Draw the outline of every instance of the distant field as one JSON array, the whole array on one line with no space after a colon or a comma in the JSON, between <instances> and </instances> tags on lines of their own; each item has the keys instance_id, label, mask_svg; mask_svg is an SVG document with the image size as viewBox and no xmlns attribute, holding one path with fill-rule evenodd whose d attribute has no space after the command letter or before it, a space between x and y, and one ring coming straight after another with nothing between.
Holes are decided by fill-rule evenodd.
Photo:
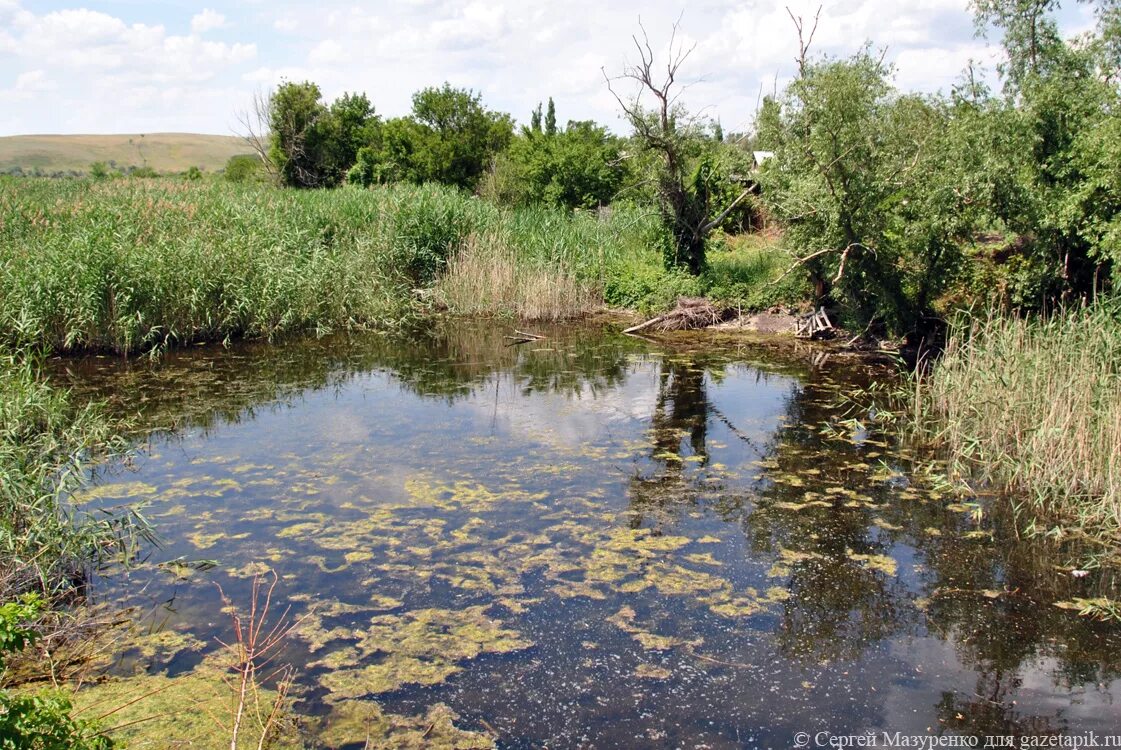
<instances>
[{"instance_id":1,"label":"distant field","mask_svg":"<svg viewBox=\"0 0 1121 750\"><path fill-rule=\"evenodd\" d=\"M87 173L91 163L97 161L121 168L149 166L159 172L180 172L194 166L209 172L220 170L231 156L251 152L245 143L238 137L181 133L153 133L149 134L89 135L27 135L0 137L0 173L10 172L17 166L28 174L37 169L46 174L75 171Z\"/></svg>"}]
</instances>

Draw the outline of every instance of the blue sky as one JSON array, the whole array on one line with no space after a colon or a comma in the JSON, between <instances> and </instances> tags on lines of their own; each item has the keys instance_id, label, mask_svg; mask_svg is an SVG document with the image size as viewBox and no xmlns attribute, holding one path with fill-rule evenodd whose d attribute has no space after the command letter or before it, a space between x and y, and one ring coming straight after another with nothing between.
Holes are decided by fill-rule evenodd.
<instances>
[{"instance_id":1,"label":"blue sky","mask_svg":"<svg viewBox=\"0 0 1121 750\"><path fill-rule=\"evenodd\" d=\"M486 103L525 121L536 102L554 96L560 120L592 118L621 130L616 107L600 72L617 73L630 55L630 35L638 30L639 15L657 48L665 45L671 24L680 14L682 33L696 48L683 74L692 83L683 98L687 106L720 120L727 131L749 128L761 86L767 91L789 79L797 38L785 8L789 4L796 14L812 16L819 3L794 0L547 0L395 0L387 2L257 0L241 2L116 0L85 3L0 0L0 136L24 133L134 133L176 131L228 134L238 130L237 112L247 109L255 90L267 90L283 79L317 81L329 98L347 90L366 91L381 115L406 114L414 90L446 81L481 91ZM1000 56L991 41L976 38L966 0L825 0L814 47L817 52L847 55L868 41L887 50L900 89L925 91L948 90L970 58L993 69ZM1062 20L1068 34L1088 29L1093 24L1087 8L1068 1Z\"/></svg>"}]
</instances>

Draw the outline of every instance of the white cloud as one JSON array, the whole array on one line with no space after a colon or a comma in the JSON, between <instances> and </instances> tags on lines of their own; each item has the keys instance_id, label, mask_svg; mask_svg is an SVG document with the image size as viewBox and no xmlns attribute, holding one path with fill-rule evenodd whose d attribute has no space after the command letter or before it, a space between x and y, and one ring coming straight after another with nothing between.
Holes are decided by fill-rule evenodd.
<instances>
[{"instance_id":1,"label":"white cloud","mask_svg":"<svg viewBox=\"0 0 1121 750\"><path fill-rule=\"evenodd\" d=\"M0 85L7 86L1 127L6 131L134 131L147 128L225 132L258 87L273 87L281 78L317 81L329 99L347 90L366 91L380 113L391 116L407 112L413 91L445 81L482 91L485 103L524 121L538 101L554 96L560 120L592 118L622 130L616 104L604 86L601 69L616 75L627 58L635 58L631 42L640 14L656 51L662 53L671 25L681 13L681 0L567 0L549 3L518 0L409 0L365 5L348 0L279 0L249 4L209 0L206 9L185 17L175 4L152 4L145 17L125 15L128 4L83 0L86 6L40 13L31 2L0 0ZM790 2L795 13L811 18L819 0L697 0L682 18L683 37L698 44L682 74L691 84L682 101L693 110L721 119L727 131L749 126L759 91L782 85L793 72L798 37L784 7ZM824 6L813 47L818 53L849 55L869 40L886 49L901 89L946 90L970 58L991 64L997 48L975 37L967 0L835 0ZM1090 17L1087 8L1073 4L1062 20L1066 28L1082 28ZM218 42L203 35L220 27L236 38Z\"/></svg>"},{"instance_id":2,"label":"white cloud","mask_svg":"<svg viewBox=\"0 0 1121 750\"><path fill-rule=\"evenodd\" d=\"M191 31L197 34L201 34L208 31L225 27L227 23L225 16L222 14L209 8L206 8L191 19Z\"/></svg>"},{"instance_id":3,"label":"white cloud","mask_svg":"<svg viewBox=\"0 0 1121 750\"><path fill-rule=\"evenodd\" d=\"M57 83L49 79L44 70L39 69L23 72L16 78L15 90L19 92L29 93L53 91L58 89Z\"/></svg>"}]
</instances>

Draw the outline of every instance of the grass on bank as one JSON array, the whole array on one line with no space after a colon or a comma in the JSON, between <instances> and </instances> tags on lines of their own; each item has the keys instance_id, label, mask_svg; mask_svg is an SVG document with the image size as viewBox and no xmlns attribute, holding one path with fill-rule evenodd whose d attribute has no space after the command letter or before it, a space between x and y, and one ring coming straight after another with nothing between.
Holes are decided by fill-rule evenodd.
<instances>
[{"instance_id":1,"label":"grass on bank","mask_svg":"<svg viewBox=\"0 0 1121 750\"><path fill-rule=\"evenodd\" d=\"M915 416L922 435L948 452L958 472L975 483L1011 490L1030 532L1049 533L1079 532L1115 545L1121 542L1121 305L1114 300L1028 320L994 313L961 317L950 329L946 351L929 375L917 381Z\"/></svg>"},{"instance_id":2,"label":"grass on bank","mask_svg":"<svg viewBox=\"0 0 1121 750\"><path fill-rule=\"evenodd\" d=\"M111 557L131 554L138 539L152 539L142 518L127 510L99 510L75 508L69 499L72 492L81 485L86 464L118 446L115 429L93 405L79 408L72 404L67 393L46 383L34 353L0 351L0 603L9 601L22 592L37 591L49 596L64 595L81 582L88 567Z\"/></svg>"},{"instance_id":3,"label":"grass on bank","mask_svg":"<svg viewBox=\"0 0 1121 750\"><path fill-rule=\"evenodd\" d=\"M108 350L129 353L199 341L362 326L383 329L400 327L416 316L416 290L431 287L453 314L508 315L553 319L577 316L602 303L648 311L671 306L677 296L709 293L732 303L758 308L803 294L795 285L768 286L790 259L771 238L719 238L713 243L710 271L700 278L663 269L660 256L660 227L654 213L631 207L575 214L543 206L508 210L447 187L399 185L319 191L282 190L265 186L171 179L95 181L0 178L0 340L16 346L37 345L56 351Z\"/></svg>"}]
</instances>

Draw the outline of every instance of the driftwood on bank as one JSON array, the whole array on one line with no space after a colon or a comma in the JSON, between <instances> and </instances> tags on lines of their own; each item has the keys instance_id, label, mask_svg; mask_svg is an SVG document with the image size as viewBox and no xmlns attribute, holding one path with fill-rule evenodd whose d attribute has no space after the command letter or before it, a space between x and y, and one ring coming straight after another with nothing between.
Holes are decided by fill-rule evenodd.
<instances>
[{"instance_id":1,"label":"driftwood on bank","mask_svg":"<svg viewBox=\"0 0 1121 750\"><path fill-rule=\"evenodd\" d=\"M723 322L734 314L734 310L717 308L709 300L702 298L684 298L679 298L675 309L624 330L624 334L634 334L644 330L667 331L686 330L704 328Z\"/></svg>"}]
</instances>

